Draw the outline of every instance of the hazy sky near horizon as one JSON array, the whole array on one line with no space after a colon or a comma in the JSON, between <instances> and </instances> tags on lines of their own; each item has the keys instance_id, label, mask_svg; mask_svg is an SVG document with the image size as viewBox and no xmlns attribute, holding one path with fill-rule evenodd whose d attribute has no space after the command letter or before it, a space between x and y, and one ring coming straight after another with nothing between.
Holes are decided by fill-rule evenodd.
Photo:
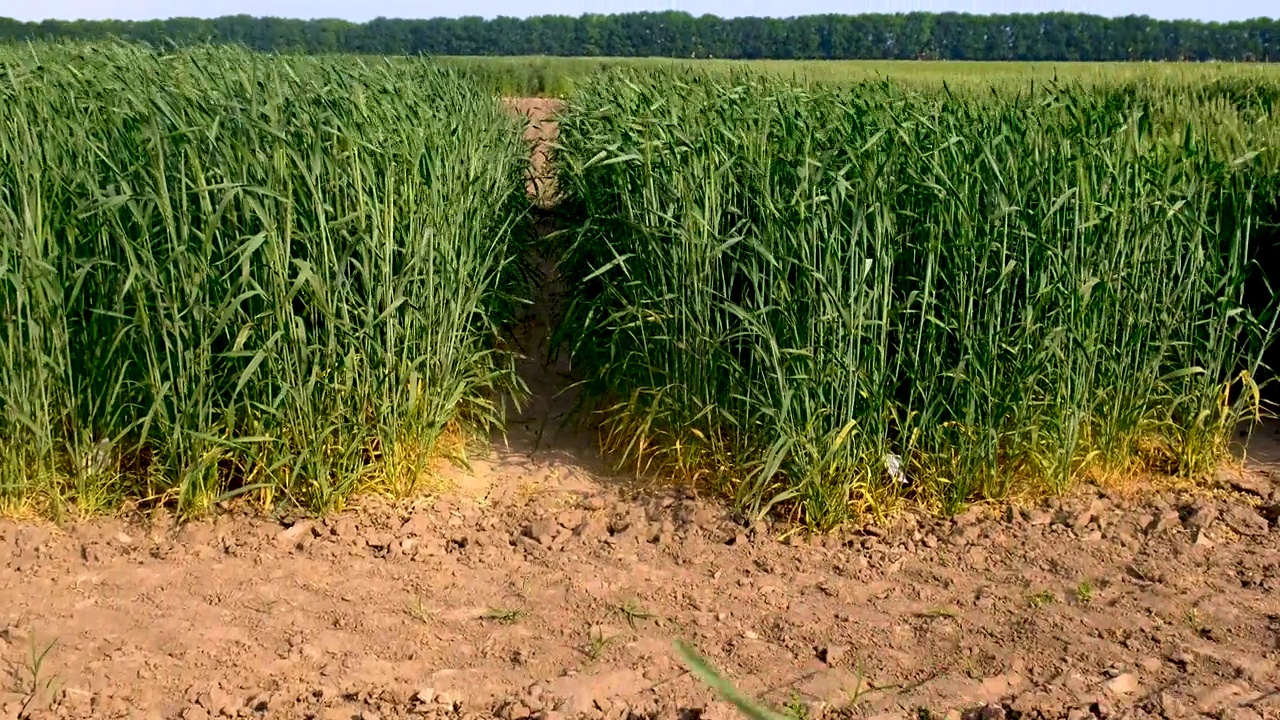
<instances>
[{"instance_id":1,"label":"hazy sky near horizon","mask_svg":"<svg viewBox=\"0 0 1280 720\"><path fill-rule=\"evenodd\" d=\"M1277 16L1275 0L1090 0L865 0L857 4L832 0L546 0L536 3L513 0L470 0L466 2L423 2L416 0L155 0L0 0L0 15L26 21L50 19L158 19L183 16L206 17L240 14L297 18L339 18L360 22L379 17L412 18L475 16L490 17L501 16L527 17L532 14L580 15L584 13L613 13L675 9L697 14L709 13L722 16L788 16L825 13L909 12L913 11L993 13L1060 11L1084 12L1107 16L1142 15L1165 19L1192 19L1224 21Z\"/></svg>"}]
</instances>

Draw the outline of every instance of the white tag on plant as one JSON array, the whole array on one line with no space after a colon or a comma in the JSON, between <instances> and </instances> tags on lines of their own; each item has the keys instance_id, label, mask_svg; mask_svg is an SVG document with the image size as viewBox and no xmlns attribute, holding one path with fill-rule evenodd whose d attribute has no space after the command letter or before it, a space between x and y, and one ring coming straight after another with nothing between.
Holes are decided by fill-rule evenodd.
<instances>
[{"instance_id":1,"label":"white tag on plant","mask_svg":"<svg viewBox=\"0 0 1280 720\"><path fill-rule=\"evenodd\" d=\"M885 456L885 461L886 467L891 478L900 484L904 485L908 482L901 466L901 459L897 454L890 453Z\"/></svg>"}]
</instances>

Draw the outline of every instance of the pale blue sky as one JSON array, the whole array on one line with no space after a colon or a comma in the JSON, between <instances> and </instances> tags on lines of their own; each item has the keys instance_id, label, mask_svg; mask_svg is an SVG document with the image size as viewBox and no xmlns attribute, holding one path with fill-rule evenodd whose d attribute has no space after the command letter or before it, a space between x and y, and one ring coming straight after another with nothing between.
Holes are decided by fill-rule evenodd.
<instances>
[{"instance_id":1,"label":"pale blue sky","mask_svg":"<svg viewBox=\"0 0 1280 720\"><path fill-rule=\"evenodd\" d=\"M847 13L928 11L993 12L1032 12L1064 10L1111 16L1134 14L1170 19L1189 18L1224 21L1276 16L1275 0L963 0L865 0L855 3L826 0L605 0L465 0L461 2L423 2L419 0L0 0L0 15L24 20L61 19L150 19L180 16L213 17L222 15L243 14L299 18L335 17L362 22L379 16L408 18L506 15L608 13L676 9L696 14L709 13L724 16L785 16L832 12Z\"/></svg>"}]
</instances>

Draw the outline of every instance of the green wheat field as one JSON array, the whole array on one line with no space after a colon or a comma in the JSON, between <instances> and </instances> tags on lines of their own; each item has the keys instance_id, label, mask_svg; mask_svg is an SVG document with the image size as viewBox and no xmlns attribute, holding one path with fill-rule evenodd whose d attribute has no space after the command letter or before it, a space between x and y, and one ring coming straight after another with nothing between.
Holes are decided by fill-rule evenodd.
<instances>
[{"instance_id":1,"label":"green wheat field","mask_svg":"<svg viewBox=\"0 0 1280 720\"><path fill-rule=\"evenodd\" d=\"M1260 66L722 62L264 56L222 47L164 52L109 43L0 48L0 504L6 512L79 515L161 503L195 516L232 497L324 513L365 492L408 497L430 486L429 467L459 437L487 438L526 394L509 338L518 309L534 295L527 251L536 241L523 128L500 95L564 96L552 161L562 194L554 249L571 294L558 327L608 455L622 465L714 486L751 515L775 513L826 530L908 498L948 513L976 500L1059 493L1080 482L1157 475L1204 479L1225 459L1237 427L1260 416L1276 322L1273 283L1280 191L1280 74Z\"/></svg>"},{"instance_id":2,"label":"green wheat field","mask_svg":"<svg viewBox=\"0 0 1280 720\"><path fill-rule=\"evenodd\" d=\"M1057 81L1092 86L1131 81L1194 83L1228 79L1263 82L1280 81L1280 65L1259 63L1183 63L1161 62L1137 63L1054 62L908 61L886 60L862 61L846 60L818 61L788 60L687 60L660 58L572 58L539 56L535 57L439 57L435 61L465 71L495 91L512 96L565 96L572 92L575 83L603 71L618 69L651 70L693 69L713 74L753 72L785 80L847 87L861 82L884 80L939 89L943 85L984 89L994 86L1016 89Z\"/></svg>"}]
</instances>

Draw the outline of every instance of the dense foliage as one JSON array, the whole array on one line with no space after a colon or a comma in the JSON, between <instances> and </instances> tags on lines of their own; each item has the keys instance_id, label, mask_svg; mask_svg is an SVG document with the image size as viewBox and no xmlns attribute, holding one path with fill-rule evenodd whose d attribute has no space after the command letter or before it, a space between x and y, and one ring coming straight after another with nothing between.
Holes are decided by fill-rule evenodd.
<instances>
[{"instance_id":1,"label":"dense foliage","mask_svg":"<svg viewBox=\"0 0 1280 720\"><path fill-rule=\"evenodd\" d=\"M176 500L183 510L199 510L228 492L253 490L269 502L285 499L315 509L332 508L357 489L411 489L443 434L501 423L495 393L518 386L510 354L495 346L496 326L511 308L518 246L515 224L527 207L523 184L528 162L518 123L489 95L450 72L421 62L363 63L357 59L271 58L235 50L202 48L164 56L127 46L35 47L0 51L0 56L0 241L0 505L70 503L92 510L128 497Z\"/></svg>"},{"instance_id":2,"label":"dense foliage","mask_svg":"<svg viewBox=\"0 0 1280 720\"><path fill-rule=\"evenodd\" d=\"M810 525L829 526L902 492L950 509L972 499L1063 489L1083 477L1153 471L1199 477L1221 460L1239 420L1259 410L1255 379L1276 318L1269 291L1251 308L1250 285L1258 281L1258 242L1274 242L1280 137L1277 87L1232 83L1169 87L1150 82L1093 88L1067 86L1005 92L906 91L891 84L865 84L850 90L814 89L751 75L615 72L584 84L561 119L557 172L568 202L583 224L564 266L577 291L564 332L605 420L611 446L633 460L723 481L755 512L784 501Z\"/></svg>"},{"instance_id":3,"label":"dense foliage","mask_svg":"<svg viewBox=\"0 0 1280 720\"><path fill-rule=\"evenodd\" d=\"M612 448L628 459L722 482L752 512L782 507L823 528L904 493L952 510L970 499L1063 489L1082 477L1152 471L1201 476L1222 458L1239 420L1259 410L1258 382L1276 329L1277 229L1280 218L1280 85L1263 73L1199 72L1191 81L1163 66L1109 82L1020 81L811 83L744 71L740 63L629 60L579 83L561 120L555 163L572 241L560 263L573 291L561 330ZM195 512L234 492L326 510L360 489L411 492L443 439L501 425L500 397L523 392L501 332L521 293L521 243L528 159L519 124L474 77L422 60L268 56L209 46L160 52L127 45L38 44L0 50L0 506L107 508L126 498L166 499Z\"/></svg>"},{"instance_id":4,"label":"dense foliage","mask_svg":"<svg viewBox=\"0 0 1280 720\"><path fill-rule=\"evenodd\" d=\"M163 46L209 42L241 44L259 50L319 53L473 55L530 55L762 59L896 59L1089 61L1196 60L1280 61L1280 20L1262 19L1230 23L1157 20L1138 16L1110 19L1092 15L1061 13L980 16L963 14L819 15L783 19L698 17L677 12L568 17L426 19L420 20L380 19L361 24L335 20L301 20L231 16L212 19L181 18L139 22L105 21L52 21L26 23L0 18L0 40L55 39L89 40L114 36Z\"/></svg>"}]
</instances>

